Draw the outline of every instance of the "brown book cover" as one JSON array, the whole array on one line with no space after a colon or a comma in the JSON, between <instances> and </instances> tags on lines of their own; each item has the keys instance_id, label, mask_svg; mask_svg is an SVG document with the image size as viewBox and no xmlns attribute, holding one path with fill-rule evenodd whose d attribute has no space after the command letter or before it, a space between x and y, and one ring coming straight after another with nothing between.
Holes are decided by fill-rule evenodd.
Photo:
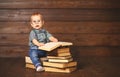
<instances>
[{"instance_id":1,"label":"brown book cover","mask_svg":"<svg viewBox=\"0 0 120 77\"><path fill-rule=\"evenodd\" d=\"M49 62L54 62L63 63L67 63L73 61L73 58L68 58L70 59L48 59Z\"/></svg>"},{"instance_id":2,"label":"brown book cover","mask_svg":"<svg viewBox=\"0 0 120 77\"><path fill-rule=\"evenodd\" d=\"M66 73L70 73L76 70L76 67L64 68L58 68L48 67L44 66L45 71L48 72L55 72ZM26 69L27 68L35 69L34 65L30 64L27 63L26 65Z\"/></svg>"},{"instance_id":3,"label":"brown book cover","mask_svg":"<svg viewBox=\"0 0 120 77\"><path fill-rule=\"evenodd\" d=\"M66 73L70 73L76 70L76 67L64 68L63 69L59 68L48 67L44 67L46 72L55 72Z\"/></svg>"},{"instance_id":4,"label":"brown book cover","mask_svg":"<svg viewBox=\"0 0 120 77\"><path fill-rule=\"evenodd\" d=\"M32 64L26 63L25 66L27 68L35 69L35 66Z\"/></svg>"},{"instance_id":5,"label":"brown book cover","mask_svg":"<svg viewBox=\"0 0 120 77\"><path fill-rule=\"evenodd\" d=\"M32 62L30 58L31 57L25 56L25 62L28 63L32 64Z\"/></svg>"},{"instance_id":6,"label":"brown book cover","mask_svg":"<svg viewBox=\"0 0 120 77\"><path fill-rule=\"evenodd\" d=\"M64 63L60 63L48 62L43 62L43 66L47 66L51 67L62 68L72 67L77 66L77 62L73 61L72 62Z\"/></svg>"},{"instance_id":7,"label":"brown book cover","mask_svg":"<svg viewBox=\"0 0 120 77\"><path fill-rule=\"evenodd\" d=\"M60 53L70 53L70 48L68 47L62 47L64 48L59 48L57 51L58 55Z\"/></svg>"},{"instance_id":8,"label":"brown book cover","mask_svg":"<svg viewBox=\"0 0 120 77\"><path fill-rule=\"evenodd\" d=\"M61 57L64 56L62 57L67 56L71 56L71 53L60 53L56 55L60 57L61 55Z\"/></svg>"},{"instance_id":9,"label":"brown book cover","mask_svg":"<svg viewBox=\"0 0 120 77\"><path fill-rule=\"evenodd\" d=\"M67 59L72 58L72 56L47 56L48 59Z\"/></svg>"},{"instance_id":10,"label":"brown book cover","mask_svg":"<svg viewBox=\"0 0 120 77\"><path fill-rule=\"evenodd\" d=\"M56 49L51 52L48 52L47 55L50 56L62 56L60 57L65 56L71 56L70 49L69 47L60 47Z\"/></svg>"},{"instance_id":11,"label":"brown book cover","mask_svg":"<svg viewBox=\"0 0 120 77\"><path fill-rule=\"evenodd\" d=\"M32 64L32 60L29 58L31 57L25 56L25 62L28 63ZM48 57L44 57L40 58L40 60L41 62L49 60L46 58Z\"/></svg>"},{"instance_id":12,"label":"brown book cover","mask_svg":"<svg viewBox=\"0 0 120 77\"><path fill-rule=\"evenodd\" d=\"M43 66L47 66L51 67L62 68L74 67L77 66L77 62L73 61L74 62L64 63L59 63L47 62L43 62ZM25 67L28 68L30 68L35 69L34 65L29 63L26 63Z\"/></svg>"}]
</instances>

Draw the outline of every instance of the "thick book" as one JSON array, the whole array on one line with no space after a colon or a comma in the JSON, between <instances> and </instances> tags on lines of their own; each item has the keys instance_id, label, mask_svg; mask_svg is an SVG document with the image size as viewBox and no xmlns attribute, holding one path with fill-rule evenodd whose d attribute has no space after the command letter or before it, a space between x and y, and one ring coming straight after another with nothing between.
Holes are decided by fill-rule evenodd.
<instances>
[{"instance_id":1,"label":"thick book","mask_svg":"<svg viewBox=\"0 0 120 77\"><path fill-rule=\"evenodd\" d=\"M35 66L32 64L26 63L25 66L27 68L35 69Z\"/></svg>"},{"instance_id":2,"label":"thick book","mask_svg":"<svg viewBox=\"0 0 120 77\"><path fill-rule=\"evenodd\" d=\"M25 62L28 63L32 64L32 62L30 58L31 57L25 56Z\"/></svg>"},{"instance_id":3,"label":"thick book","mask_svg":"<svg viewBox=\"0 0 120 77\"><path fill-rule=\"evenodd\" d=\"M68 47L60 47L56 49L51 52L47 52L49 53L46 55L51 56L71 56L70 48Z\"/></svg>"},{"instance_id":4,"label":"thick book","mask_svg":"<svg viewBox=\"0 0 120 77\"><path fill-rule=\"evenodd\" d=\"M64 47L57 49L57 51L58 55L60 53L70 53L70 48L68 47Z\"/></svg>"},{"instance_id":5,"label":"thick book","mask_svg":"<svg viewBox=\"0 0 120 77\"><path fill-rule=\"evenodd\" d=\"M77 66L77 62L73 61L72 62L66 63L59 63L47 62L43 62L43 66L47 66L51 67L62 68L72 67Z\"/></svg>"},{"instance_id":6,"label":"thick book","mask_svg":"<svg viewBox=\"0 0 120 77\"><path fill-rule=\"evenodd\" d=\"M38 49L47 51L51 51L61 46L69 46L74 45L70 42L50 42L48 43L47 43L43 46L38 47Z\"/></svg>"},{"instance_id":7,"label":"thick book","mask_svg":"<svg viewBox=\"0 0 120 77\"><path fill-rule=\"evenodd\" d=\"M71 53L69 52L67 53L58 53L57 55L62 57L63 55L63 57L66 56L71 56Z\"/></svg>"},{"instance_id":8,"label":"thick book","mask_svg":"<svg viewBox=\"0 0 120 77\"><path fill-rule=\"evenodd\" d=\"M70 73L76 70L76 67L64 68L58 68L48 67L44 67L45 71L48 72L53 72L66 73Z\"/></svg>"},{"instance_id":9,"label":"thick book","mask_svg":"<svg viewBox=\"0 0 120 77\"><path fill-rule=\"evenodd\" d=\"M65 56L63 57L59 56L61 57L57 56L47 56L48 59L68 59L73 57L71 56Z\"/></svg>"},{"instance_id":10,"label":"thick book","mask_svg":"<svg viewBox=\"0 0 120 77\"><path fill-rule=\"evenodd\" d=\"M67 63L73 61L73 58L68 58L70 59L48 59L49 62L54 62L63 63Z\"/></svg>"},{"instance_id":11,"label":"thick book","mask_svg":"<svg viewBox=\"0 0 120 77\"><path fill-rule=\"evenodd\" d=\"M25 56L25 62L31 64L33 64L31 59L29 58L31 57ZM48 57L44 57L40 58L40 60L41 62L49 60L46 58Z\"/></svg>"}]
</instances>

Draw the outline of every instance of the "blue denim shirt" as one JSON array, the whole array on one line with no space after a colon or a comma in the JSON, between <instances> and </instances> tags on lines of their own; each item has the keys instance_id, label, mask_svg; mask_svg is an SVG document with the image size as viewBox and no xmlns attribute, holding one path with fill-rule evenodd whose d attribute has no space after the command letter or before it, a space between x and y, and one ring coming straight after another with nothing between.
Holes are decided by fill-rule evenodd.
<instances>
[{"instance_id":1,"label":"blue denim shirt","mask_svg":"<svg viewBox=\"0 0 120 77\"><path fill-rule=\"evenodd\" d=\"M32 41L34 39L35 39L42 43L47 43L49 41L49 37L53 36L49 33L49 32L44 29L39 30L35 29L33 30L31 30L29 37L29 43L30 49L38 49L38 46L34 45Z\"/></svg>"}]
</instances>

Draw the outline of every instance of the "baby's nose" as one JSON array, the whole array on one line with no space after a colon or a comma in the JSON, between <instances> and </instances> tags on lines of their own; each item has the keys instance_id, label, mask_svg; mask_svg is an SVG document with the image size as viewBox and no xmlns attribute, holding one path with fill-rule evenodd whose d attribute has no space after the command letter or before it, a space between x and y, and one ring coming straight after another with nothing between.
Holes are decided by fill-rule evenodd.
<instances>
[{"instance_id":1,"label":"baby's nose","mask_svg":"<svg viewBox=\"0 0 120 77\"><path fill-rule=\"evenodd\" d=\"M40 23L36 21L35 24L36 24Z\"/></svg>"}]
</instances>

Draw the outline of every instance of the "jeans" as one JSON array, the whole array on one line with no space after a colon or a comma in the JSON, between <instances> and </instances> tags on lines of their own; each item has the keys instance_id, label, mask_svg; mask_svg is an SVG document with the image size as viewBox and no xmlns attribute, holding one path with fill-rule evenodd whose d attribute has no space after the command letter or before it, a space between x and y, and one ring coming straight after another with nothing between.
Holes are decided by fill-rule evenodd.
<instances>
[{"instance_id":1,"label":"jeans","mask_svg":"<svg viewBox=\"0 0 120 77\"><path fill-rule=\"evenodd\" d=\"M30 49L29 52L30 59L31 59L33 64L34 64L35 67L41 66L40 58L42 57L46 57L47 55L46 51L35 49Z\"/></svg>"}]
</instances>

